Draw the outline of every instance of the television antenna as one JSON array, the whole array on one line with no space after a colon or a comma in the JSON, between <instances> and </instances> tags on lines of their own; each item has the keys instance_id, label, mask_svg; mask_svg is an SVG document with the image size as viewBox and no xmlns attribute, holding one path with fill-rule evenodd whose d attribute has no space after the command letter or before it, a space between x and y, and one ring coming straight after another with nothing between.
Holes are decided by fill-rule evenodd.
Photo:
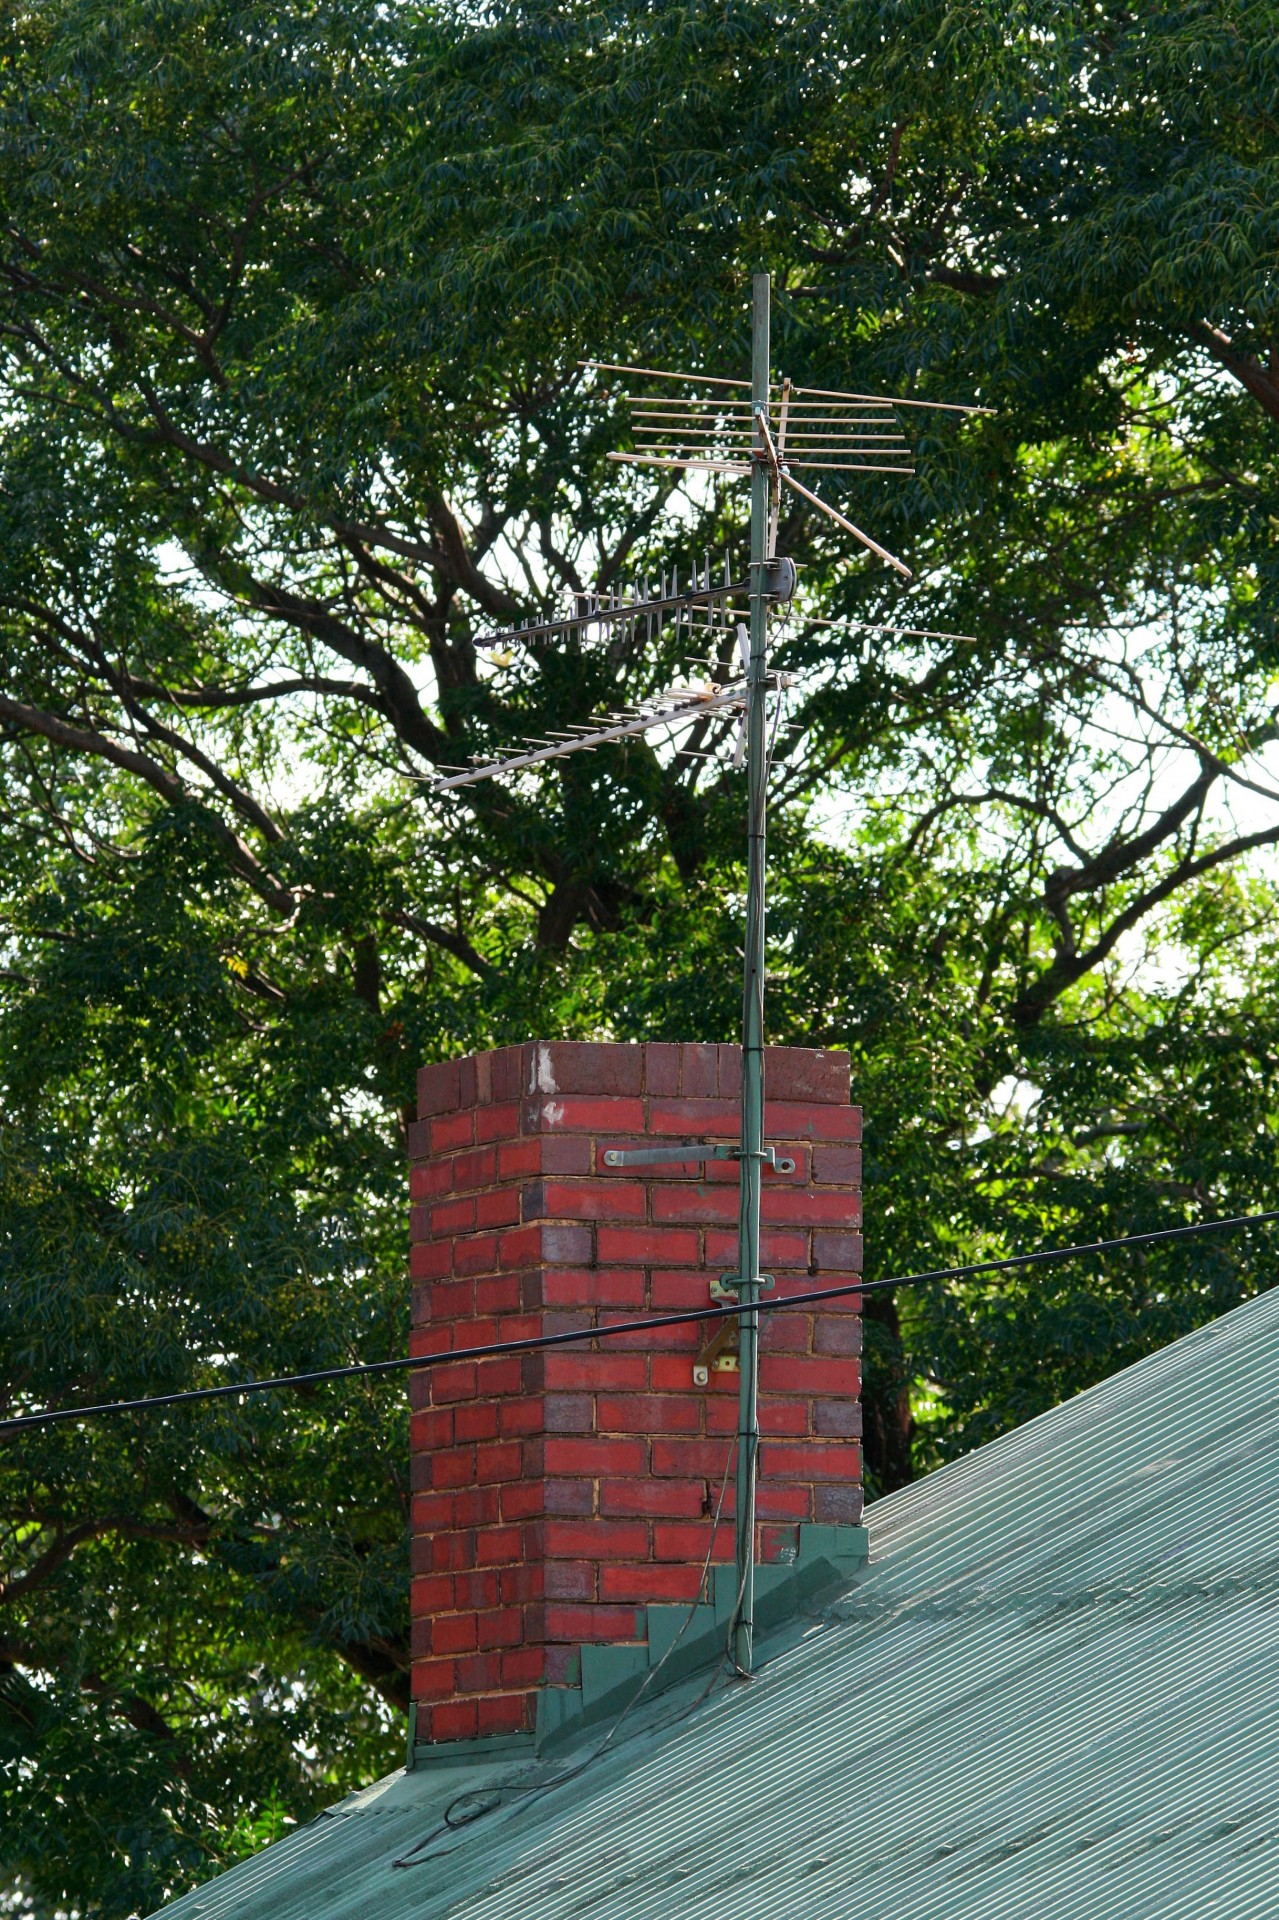
<instances>
[{"instance_id":1,"label":"television antenna","mask_svg":"<svg viewBox=\"0 0 1279 1920\"><path fill-rule=\"evenodd\" d=\"M749 381L597 361L582 363L597 372L627 375L635 385L625 393L636 451L610 453L614 462L750 479L750 566L745 580L734 580L729 559L714 580L709 558L682 590L677 577L623 596L580 595L571 615L493 633L478 644L503 658L516 645L532 649L593 638L630 644L642 630L649 639L668 624L711 633L711 660L736 661L740 670L722 682L680 688L562 733L525 741L521 752L441 770L429 783L431 791L444 792L656 731L681 732L720 715L740 716L734 764L745 762L748 779L748 871L744 967L740 1140L735 1148L692 1144L607 1150L604 1163L615 1166L735 1159L741 1164L737 1269L718 1284L739 1302L739 1399L735 1532L738 1595L733 1626L733 1656L739 1672L750 1673L753 1647L756 1471L759 1445L758 1396L759 1296L773 1281L761 1271L760 1232L762 1176L764 1165L791 1170L764 1141L765 856L770 697L791 682L769 667L768 608L790 601L797 585L794 562L775 553L783 489L817 509L908 582L913 575L903 562L795 475L800 472L912 474L911 453L898 410L932 408L968 416L991 409L803 387L771 377L769 274L753 275L752 371ZM920 632L873 623L878 631Z\"/></svg>"}]
</instances>

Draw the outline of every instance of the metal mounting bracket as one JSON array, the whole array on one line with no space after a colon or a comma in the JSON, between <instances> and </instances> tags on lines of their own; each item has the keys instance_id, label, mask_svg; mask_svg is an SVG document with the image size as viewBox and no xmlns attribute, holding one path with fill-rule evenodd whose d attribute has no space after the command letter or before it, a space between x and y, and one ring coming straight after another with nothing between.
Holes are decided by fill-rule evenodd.
<instances>
[{"instance_id":1,"label":"metal mounting bracket","mask_svg":"<svg viewBox=\"0 0 1279 1920\"><path fill-rule=\"evenodd\" d=\"M726 1316L721 1319L702 1344L693 1363L692 1378L694 1387L708 1387L711 1372L736 1373L740 1371L739 1352L740 1325L736 1317ZM712 1305L731 1304L737 1297L735 1284L738 1275L727 1274L710 1280L710 1292ZM771 1287L774 1283L772 1276L760 1275L760 1287Z\"/></svg>"},{"instance_id":2,"label":"metal mounting bracket","mask_svg":"<svg viewBox=\"0 0 1279 1920\"><path fill-rule=\"evenodd\" d=\"M741 1148L736 1145L709 1145L701 1143L684 1143L675 1145L634 1149L606 1149L603 1156L604 1165L609 1167L638 1166L681 1163L702 1163L713 1160L741 1160ZM759 1155L762 1164L780 1173L794 1173L796 1164L793 1158L778 1155L774 1147L765 1147Z\"/></svg>"}]
</instances>

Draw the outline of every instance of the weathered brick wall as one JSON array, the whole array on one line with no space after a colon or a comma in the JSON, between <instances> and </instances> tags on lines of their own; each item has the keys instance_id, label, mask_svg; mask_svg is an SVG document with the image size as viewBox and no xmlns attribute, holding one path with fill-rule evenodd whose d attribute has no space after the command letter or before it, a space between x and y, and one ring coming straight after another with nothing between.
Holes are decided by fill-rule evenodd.
<instances>
[{"instance_id":1,"label":"weathered brick wall","mask_svg":"<svg viewBox=\"0 0 1279 1920\"><path fill-rule=\"evenodd\" d=\"M646 1603L694 1598L736 1424L737 1374L724 1372L695 1388L691 1368L708 1327L690 1324L534 1354L439 1366L413 1377L413 1679L421 1737L446 1741L531 1727L537 1687L571 1682L582 1643L642 1639ZM410 1129L414 1352L597 1325L643 1313L710 1305L709 1280L735 1267L738 1171L735 1163L608 1170L604 1149L667 1139L734 1140L739 1120L740 1049L692 1044L533 1043L422 1069L417 1123ZM802 1520L856 1522L861 1512L858 1297L764 1316L760 1384L761 1452L758 1507L762 1559L786 1558ZM840 1052L768 1049L766 1141L796 1158L794 1174L765 1173L763 1257L782 1293L860 1270L860 1114L849 1105L849 1058ZM732 1475L713 1557L732 1560Z\"/></svg>"}]
</instances>

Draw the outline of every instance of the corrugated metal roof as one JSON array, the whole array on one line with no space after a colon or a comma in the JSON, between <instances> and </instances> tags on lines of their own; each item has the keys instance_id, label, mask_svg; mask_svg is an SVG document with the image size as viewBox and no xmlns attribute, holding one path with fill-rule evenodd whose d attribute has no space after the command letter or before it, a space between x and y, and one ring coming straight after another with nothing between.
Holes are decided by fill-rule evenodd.
<instances>
[{"instance_id":1,"label":"corrugated metal roof","mask_svg":"<svg viewBox=\"0 0 1279 1920\"><path fill-rule=\"evenodd\" d=\"M461 1791L517 1777L518 1766L416 1771L380 1784L167 1909L170 1920L409 1920L504 1920L535 1913L539 1920L778 1920L953 1920L1106 1920L1279 1914L1279 1291L1272 1292L868 1511L872 1561L831 1609L771 1643L757 1677L701 1700L692 1682L631 1716L612 1746L568 1782L509 1801L456 1831L437 1832L444 1807ZM598 1728L571 1752L521 1775L525 1782L559 1777L599 1745ZM392 1862L432 1832L410 1868Z\"/></svg>"}]
</instances>

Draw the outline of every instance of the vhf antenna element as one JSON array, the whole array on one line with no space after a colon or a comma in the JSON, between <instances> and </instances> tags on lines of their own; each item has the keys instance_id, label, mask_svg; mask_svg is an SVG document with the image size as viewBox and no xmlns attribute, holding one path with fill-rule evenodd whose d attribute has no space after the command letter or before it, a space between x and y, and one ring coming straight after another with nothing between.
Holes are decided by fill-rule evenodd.
<instances>
[{"instance_id":1,"label":"vhf antenna element","mask_svg":"<svg viewBox=\"0 0 1279 1920\"><path fill-rule=\"evenodd\" d=\"M748 874L744 955L740 1138L737 1147L610 1149L604 1159L611 1166L732 1158L740 1162L737 1270L719 1282L738 1301L739 1395L735 1525L737 1596L731 1631L736 1670L749 1675L753 1657L756 1482L759 1447L758 1390L759 1298L773 1280L761 1271L761 1192L764 1165L789 1169L764 1142L765 871L770 692L790 682L769 668L768 617L770 605L791 600L797 584L794 562L775 553L783 488L803 499L909 582L908 566L794 475L798 472L911 474L910 450L897 410L943 404L795 386L788 378L773 382L770 369L770 277L754 274L751 379L744 381L594 361L583 363L596 371L628 375L636 390L626 392L636 450L607 456L628 464L714 473L751 480L749 578L733 582L729 563L713 582L709 562L682 591L676 577L625 600L618 596L581 595L571 616L496 633L478 645L497 649L644 631L650 637L668 621L709 626L723 644L735 637L743 673L728 684L673 691L569 732L525 743L525 751L499 759L479 757L466 767L447 769L429 782L433 792L452 789L659 729L676 730L721 712L742 714L737 757L745 756L748 791ZM967 415L990 409L944 405L943 410ZM741 598L748 603L748 627L737 623Z\"/></svg>"}]
</instances>

